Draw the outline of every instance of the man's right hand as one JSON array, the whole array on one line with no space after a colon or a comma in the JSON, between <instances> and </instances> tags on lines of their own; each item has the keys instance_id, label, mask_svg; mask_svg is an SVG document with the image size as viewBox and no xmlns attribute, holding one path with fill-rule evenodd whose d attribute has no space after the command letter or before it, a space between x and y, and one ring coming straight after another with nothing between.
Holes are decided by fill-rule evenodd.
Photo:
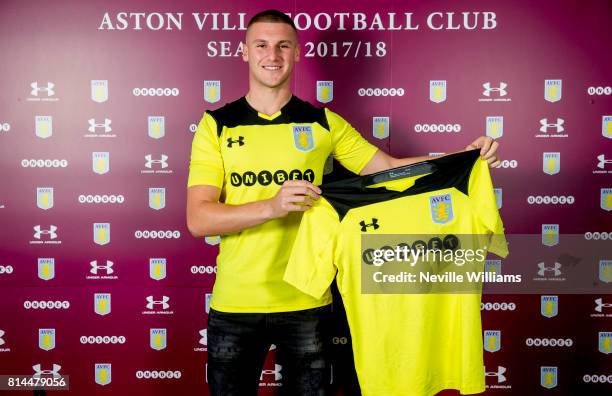
<instances>
[{"instance_id":1,"label":"man's right hand","mask_svg":"<svg viewBox=\"0 0 612 396\"><path fill-rule=\"evenodd\" d=\"M289 212L300 211L305 211L311 207L314 203L320 197L321 191L316 185L304 180L289 180L284 182L280 189L274 197L268 200L270 212L270 218L279 218L287 216Z\"/></svg>"}]
</instances>

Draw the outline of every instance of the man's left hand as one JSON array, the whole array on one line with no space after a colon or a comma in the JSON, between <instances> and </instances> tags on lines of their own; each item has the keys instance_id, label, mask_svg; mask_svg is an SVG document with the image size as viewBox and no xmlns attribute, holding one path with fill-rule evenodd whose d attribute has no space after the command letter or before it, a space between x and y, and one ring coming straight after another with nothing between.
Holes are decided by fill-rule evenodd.
<instances>
[{"instance_id":1,"label":"man's left hand","mask_svg":"<svg viewBox=\"0 0 612 396\"><path fill-rule=\"evenodd\" d=\"M490 137L486 136L481 136L475 140L466 147L466 151L475 149L480 148L480 154L483 159L487 161L490 168L497 167L501 162L497 154L499 143Z\"/></svg>"}]
</instances>

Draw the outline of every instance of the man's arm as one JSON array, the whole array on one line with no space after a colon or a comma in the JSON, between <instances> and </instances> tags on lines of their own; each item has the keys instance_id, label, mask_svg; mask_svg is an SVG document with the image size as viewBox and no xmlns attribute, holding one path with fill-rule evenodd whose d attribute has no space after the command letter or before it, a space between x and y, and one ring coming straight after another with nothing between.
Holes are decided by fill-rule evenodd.
<instances>
[{"instance_id":1,"label":"man's arm","mask_svg":"<svg viewBox=\"0 0 612 396\"><path fill-rule=\"evenodd\" d=\"M426 156L399 158L395 158L389 155L382 150L378 150L371 159L361 171L359 175L365 175L383 171L388 169L412 164L418 162L427 160L434 157ZM488 163L490 167L495 167L499 165L500 161L496 154L499 144L491 138L486 136L481 136L466 147L466 150L470 150L480 148L480 154Z\"/></svg>"},{"instance_id":2,"label":"man's arm","mask_svg":"<svg viewBox=\"0 0 612 396\"><path fill-rule=\"evenodd\" d=\"M318 199L321 192L319 188L308 182L300 180L291 180L284 183L276 195L272 198L239 205L230 205L219 202L220 191L218 187L206 185L196 185L188 188L187 199L187 226L191 234L196 237L200 237L225 234L235 232L258 225L270 220L283 217L293 211L305 211Z\"/></svg>"}]
</instances>

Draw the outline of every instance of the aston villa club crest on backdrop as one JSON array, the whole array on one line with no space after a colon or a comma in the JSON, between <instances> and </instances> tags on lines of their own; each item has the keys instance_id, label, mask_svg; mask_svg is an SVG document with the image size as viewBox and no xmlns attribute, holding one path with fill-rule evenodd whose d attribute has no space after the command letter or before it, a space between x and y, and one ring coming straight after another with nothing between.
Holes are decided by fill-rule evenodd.
<instances>
[{"instance_id":1,"label":"aston villa club crest on backdrop","mask_svg":"<svg viewBox=\"0 0 612 396\"><path fill-rule=\"evenodd\" d=\"M93 228L93 234L94 232L93 238L95 243L99 245L107 245L110 241L110 223L94 223Z\"/></svg>"},{"instance_id":2,"label":"aston villa club crest on backdrop","mask_svg":"<svg viewBox=\"0 0 612 396\"><path fill-rule=\"evenodd\" d=\"M558 371L558 367L546 366L542 366L540 370L540 385L545 388L551 389L557 386Z\"/></svg>"},{"instance_id":3,"label":"aston villa club crest on backdrop","mask_svg":"<svg viewBox=\"0 0 612 396\"><path fill-rule=\"evenodd\" d=\"M47 281L53 279L55 276L55 265L54 258L38 258L38 277L43 280Z\"/></svg>"},{"instance_id":4,"label":"aston villa club crest on backdrop","mask_svg":"<svg viewBox=\"0 0 612 396\"><path fill-rule=\"evenodd\" d=\"M499 138L503 136L503 116L487 116L486 119L486 135L494 139Z\"/></svg>"},{"instance_id":5,"label":"aston villa club crest on backdrop","mask_svg":"<svg viewBox=\"0 0 612 396\"><path fill-rule=\"evenodd\" d=\"M215 103L219 101L221 97L221 82L218 80L208 80L204 82L204 97L205 101L211 103Z\"/></svg>"},{"instance_id":6,"label":"aston villa club crest on backdrop","mask_svg":"<svg viewBox=\"0 0 612 396\"><path fill-rule=\"evenodd\" d=\"M542 236L541 234L542 241L543 246L556 246L559 242L559 224L542 224Z\"/></svg>"},{"instance_id":7,"label":"aston villa club crest on backdrop","mask_svg":"<svg viewBox=\"0 0 612 396\"><path fill-rule=\"evenodd\" d=\"M612 282L612 260L600 260L599 263L599 280L600 280L605 283L609 283Z\"/></svg>"},{"instance_id":8,"label":"aston villa club crest on backdrop","mask_svg":"<svg viewBox=\"0 0 612 396\"><path fill-rule=\"evenodd\" d=\"M296 125L292 127L295 147L299 150L304 152L311 151L314 147L314 142L312 126L306 125Z\"/></svg>"},{"instance_id":9,"label":"aston villa club crest on backdrop","mask_svg":"<svg viewBox=\"0 0 612 396\"><path fill-rule=\"evenodd\" d=\"M612 352L612 332L599 332L599 351L605 354L611 354Z\"/></svg>"},{"instance_id":10,"label":"aston villa club crest on backdrop","mask_svg":"<svg viewBox=\"0 0 612 396\"><path fill-rule=\"evenodd\" d=\"M498 209L501 209L503 205L503 189L501 188L494 188L494 192L497 206Z\"/></svg>"},{"instance_id":11,"label":"aston villa club crest on backdrop","mask_svg":"<svg viewBox=\"0 0 612 396\"><path fill-rule=\"evenodd\" d=\"M165 116L148 116L148 136L155 139L159 139L165 136Z\"/></svg>"},{"instance_id":12,"label":"aston villa club crest on backdrop","mask_svg":"<svg viewBox=\"0 0 612 396\"><path fill-rule=\"evenodd\" d=\"M497 259L487 259L485 262L484 272L491 272L495 274L501 274L501 260Z\"/></svg>"},{"instance_id":13,"label":"aston villa club crest on backdrop","mask_svg":"<svg viewBox=\"0 0 612 396\"><path fill-rule=\"evenodd\" d=\"M43 350L47 351L51 350L55 348L55 336L56 334L55 329L39 329L39 348Z\"/></svg>"},{"instance_id":14,"label":"aston villa club crest on backdrop","mask_svg":"<svg viewBox=\"0 0 612 396\"><path fill-rule=\"evenodd\" d=\"M149 207L155 210L159 210L164 208L166 203L166 199L165 188L149 188Z\"/></svg>"},{"instance_id":15,"label":"aston villa club crest on backdrop","mask_svg":"<svg viewBox=\"0 0 612 396\"><path fill-rule=\"evenodd\" d=\"M447 84L446 80L431 80L430 82L429 97L430 101L436 103L440 103L446 101L446 88Z\"/></svg>"},{"instance_id":16,"label":"aston villa club crest on backdrop","mask_svg":"<svg viewBox=\"0 0 612 396\"><path fill-rule=\"evenodd\" d=\"M108 80L91 80L91 99L95 102L100 103L108 101Z\"/></svg>"},{"instance_id":17,"label":"aston villa club crest on backdrop","mask_svg":"<svg viewBox=\"0 0 612 396\"><path fill-rule=\"evenodd\" d=\"M52 136L53 130L52 116L35 116L35 135L40 138L48 138Z\"/></svg>"},{"instance_id":18,"label":"aston villa club crest on backdrop","mask_svg":"<svg viewBox=\"0 0 612 396\"><path fill-rule=\"evenodd\" d=\"M317 81L317 100L322 103L330 103L333 99L333 81Z\"/></svg>"},{"instance_id":19,"label":"aston villa club crest on backdrop","mask_svg":"<svg viewBox=\"0 0 612 396\"><path fill-rule=\"evenodd\" d=\"M372 133L374 137L380 139L386 139L389 135L389 117L373 117L373 123L372 127L373 129Z\"/></svg>"},{"instance_id":20,"label":"aston villa club crest on backdrop","mask_svg":"<svg viewBox=\"0 0 612 396\"><path fill-rule=\"evenodd\" d=\"M157 328L159 329L152 328L150 331L150 347L155 350L162 350L166 348L167 344L167 329L163 328Z\"/></svg>"},{"instance_id":21,"label":"aston villa club crest on backdrop","mask_svg":"<svg viewBox=\"0 0 612 396\"><path fill-rule=\"evenodd\" d=\"M545 91L544 96L546 101L551 102L557 102L561 100L562 94L562 80L545 80Z\"/></svg>"},{"instance_id":22,"label":"aston villa club crest on backdrop","mask_svg":"<svg viewBox=\"0 0 612 396\"><path fill-rule=\"evenodd\" d=\"M111 293L94 293L94 312L99 315L105 316L111 312Z\"/></svg>"},{"instance_id":23,"label":"aston villa club crest on backdrop","mask_svg":"<svg viewBox=\"0 0 612 396\"><path fill-rule=\"evenodd\" d=\"M501 346L501 331L497 330L484 330L484 349L489 352L495 352L500 350Z\"/></svg>"},{"instance_id":24,"label":"aston villa club crest on backdrop","mask_svg":"<svg viewBox=\"0 0 612 396\"><path fill-rule=\"evenodd\" d=\"M54 203L53 197L54 195L54 189L51 187L37 187L37 207L41 209L46 210L52 208Z\"/></svg>"},{"instance_id":25,"label":"aston villa club crest on backdrop","mask_svg":"<svg viewBox=\"0 0 612 396\"><path fill-rule=\"evenodd\" d=\"M109 172L110 168L110 157L109 152L92 152L92 169L94 173L102 175Z\"/></svg>"},{"instance_id":26,"label":"aston villa club crest on backdrop","mask_svg":"<svg viewBox=\"0 0 612 396\"><path fill-rule=\"evenodd\" d=\"M149 274L151 279L157 280L161 280L166 278L166 258L150 258L150 264L149 268L150 270Z\"/></svg>"},{"instance_id":27,"label":"aston villa club crest on backdrop","mask_svg":"<svg viewBox=\"0 0 612 396\"><path fill-rule=\"evenodd\" d=\"M558 296L541 296L541 315L545 317L550 318L557 316L558 312Z\"/></svg>"},{"instance_id":28,"label":"aston villa club crest on backdrop","mask_svg":"<svg viewBox=\"0 0 612 396\"><path fill-rule=\"evenodd\" d=\"M543 152L543 172L550 175L554 175L559 173L560 169L560 152Z\"/></svg>"},{"instance_id":29,"label":"aston villa club crest on backdrop","mask_svg":"<svg viewBox=\"0 0 612 396\"><path fill-rule=\"evenodd\" d=\"M601 189L600 198L600 206L603 210L607 211L611 211L612 209L612 188L603 188Z\"/></svg>"},{"instance_id":30,"label":"aston villa club crest on backdrop","mask_svg":"<svg viewBox=\"0 0 612 396\"><path fill-rule=\"evenodd\" d=\"M433 222L439 224L445 224L449 222L454 218L452 201L450 192L446 194L442 194L436 195L430 197L430 209L431 217Z\"/></svg>"},{"instance_id":31,"label":"aston villa club crest on backdrop","mask_svg":"<svg viewBox=\"0 0 612 396\"><path fill-rule=\"evenodd\" d=\"M111 381L111 373L112 365L109 363L101 364L96 362L95 366L95 370L94 374L95 378L95 383L102 385L108 385Z\"/></svg>"},{"instance_id":32,"label":"aston villa club crest on backdrop","mask_svg":"<svg viewBox=\"0 0 612 396\"><path fill-rule=\"evenodd\" d=\"M602 134L604 137L612 139L612 116L608 115L602 117Z\"/></svg>"}]
</instances>

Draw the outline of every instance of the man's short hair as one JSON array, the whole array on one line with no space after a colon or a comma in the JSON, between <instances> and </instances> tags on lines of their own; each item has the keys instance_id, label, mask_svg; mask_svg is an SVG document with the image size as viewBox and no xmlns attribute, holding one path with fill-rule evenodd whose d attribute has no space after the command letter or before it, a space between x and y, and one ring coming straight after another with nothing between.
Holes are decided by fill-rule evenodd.
<instances>
[{"instance_id":1,"label":"man's short hair","mask_svg":"<svg viewBox=\"0 0 612 396\"><path fill-rule=\"evenodd\" d=\"M274 9L270 9L258 13L251 18L247 26L247 30L253 24L258 22L262 22L283 23L290 25L297 34L296 27L292 19L284 13L280 11Z\"/></svg>"}]
</instances>

